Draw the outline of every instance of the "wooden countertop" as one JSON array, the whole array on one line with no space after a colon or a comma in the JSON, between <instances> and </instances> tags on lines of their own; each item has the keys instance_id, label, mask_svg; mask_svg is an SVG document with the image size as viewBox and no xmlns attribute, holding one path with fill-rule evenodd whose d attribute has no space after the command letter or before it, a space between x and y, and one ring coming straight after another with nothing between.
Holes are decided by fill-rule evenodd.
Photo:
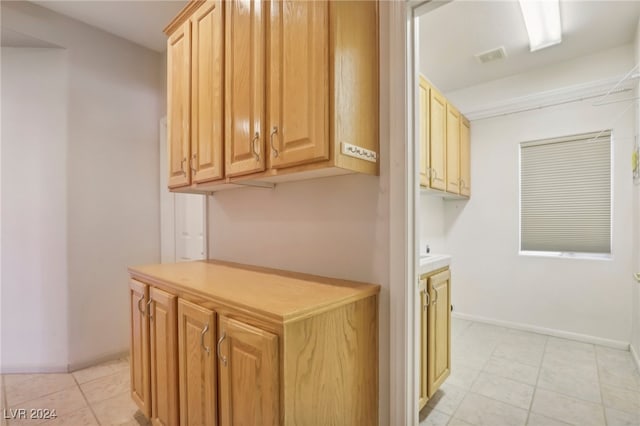
<instances>
[{"instance_id":1,"label":"wooden countertop","mask_svg":"<svg viewBox=\"0 0 640 426\"><path fill-rule=\"evenodd\" d=\"M212 299L245 311L258 313L284 323L305 318L311 314L329 310L345 304L377 294L381 291L379 285L322 277L306 274L213 260L169 264L159 264L129 267L129 271L133 278L164 287L175 288L202 297Z\"/></svg>"}]
</instances>

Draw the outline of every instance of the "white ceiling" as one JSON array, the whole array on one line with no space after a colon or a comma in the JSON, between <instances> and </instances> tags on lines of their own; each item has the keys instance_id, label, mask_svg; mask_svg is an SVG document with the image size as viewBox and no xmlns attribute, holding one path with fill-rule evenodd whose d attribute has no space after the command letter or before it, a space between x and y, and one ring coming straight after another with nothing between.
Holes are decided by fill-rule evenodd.
<instances>
[{"instance_id":1,"label":"white ceiling","mask_svg":"<svg viewBox=\"0 0 640 426\"><path fill-rule=\"evenodd\" d=\"M54 1L49 0L32 2L43 7L68 16L153 50L160 52L166 50L166 37L162 32L165 27L186 4L188 0L144 0L122 1L115 0L99 1Z\"/></svg>"},{"instance_id":2,"label":"white ceiling","mask_svg":"<svg viewBox=\"0 0 640 426\"><path fill-rule=\"evenodd\" d=\"M443 92L456 90L530 70L632 42L634 38L640 12L640 1L584 1L560 0L563 35L562 44L535 52L529 52L528 38L518 1L455 0L429 12L419 18L419 53L420 70ZM500 46L505 46L507 58L484 64L477 62L474 55Z\"/></svg>"}]
</instances>

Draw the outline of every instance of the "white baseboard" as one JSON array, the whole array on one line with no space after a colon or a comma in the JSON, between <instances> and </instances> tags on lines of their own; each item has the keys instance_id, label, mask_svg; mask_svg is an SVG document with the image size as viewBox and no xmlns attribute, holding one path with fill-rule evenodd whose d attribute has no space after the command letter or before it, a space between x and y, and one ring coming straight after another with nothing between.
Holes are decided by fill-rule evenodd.
<instances>
[{"instance_id":1,"label":"white baseboard","mask_svg":"<svg viewBox=\"0 0 640 426\"><path fill-rule=\"evenodd\" d=\"M629 345L631 354L635 362L637 370L640 371L640 358L637 351L636 350L633 345Z\"/></svg>"},{"instance_id":2,"label":"white baseboard","mask_svg":"<svg viewBox=\"0 0 640 426\"><path fill-rule=\"evenodd\" d=\"M129 355L129 351L125 351L106 355L84 361L72 363L68 364L68 372L73 372L79 370L97 365L105 362L112 361L123 358Z\"/></svg>"},{"instance_id":3,"label":"white baseboard","mask_svg":"<svg viewBox=\"0 0 640 426\"><path fill-rule=\"evenodd\" d=\"M101 363L115 360L123 358L129 355L129 351L125 351L98 357L93 359L75 363L62 365L22 365L18 364L10 365L1 365L0 374L37 374L60 373L68 373L96 365Z\"/></svg>"},{"instance_id":4,"label":"white baseboard","mask_svg":"<svg viewBox=\"0 0 640 426\"><path fill-rule=\"evenodd\" d=\"M17 364L9 365L3 364L0 373L3 374L34 374L57 373L68 373L68 365L33 365Z\"/></svg>"},{"instance_id":5,"label":"white baseboard","mask_svg":"<svg viewBox=\"0 0 640 426\"><path fill-rule=\"evenodd\" d=\"M629 350L630 346L629 342L607 339L595 336L570 332L561 330L547 328L526 324L493 319L472 315L453 312L452 316L456 318L484 323L498 326L546 335L599 345L622 350ZM638 359L636 356L636 363L638 363Z\"/></svg>"}]
</instances>

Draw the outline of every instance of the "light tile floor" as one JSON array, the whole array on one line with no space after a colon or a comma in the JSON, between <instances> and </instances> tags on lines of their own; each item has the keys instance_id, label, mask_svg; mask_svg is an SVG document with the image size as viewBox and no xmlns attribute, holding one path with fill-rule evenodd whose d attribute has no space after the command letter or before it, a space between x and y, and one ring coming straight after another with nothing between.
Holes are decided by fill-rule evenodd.
<instances>
[{"instance_id":1,"label":"light tile floor","mask_svg":"<svg viewBox=\"0 0 640 426\"><path fill-rule=\"evenodd\" d=\"M452 322L452 374L420 413L420 426L452 425L457 426L516 426L520 425L539 426L640 426L640 377L630 352L563 339L498 327L454 318Z\"/></svg>"},{"instance_id":2,"label":"light tile floor","mask_svg":"<svg viewBox=\"0 0 640 426\"><path fill-rule=\"evenodd\" d=\"M129 385L130 381L128 360L124 358L119 360L105 363L69 374L11 374L2 376L1 397L3 410L0 410L3 426L44 424L54 426L90 426L99 425L148 426L148 422L131 399ZM26 409L27 417L32 409L56 410L57 418L48 420L22 419L11 419L13 413L22 408Z\"/></svg>"}]
</instances>

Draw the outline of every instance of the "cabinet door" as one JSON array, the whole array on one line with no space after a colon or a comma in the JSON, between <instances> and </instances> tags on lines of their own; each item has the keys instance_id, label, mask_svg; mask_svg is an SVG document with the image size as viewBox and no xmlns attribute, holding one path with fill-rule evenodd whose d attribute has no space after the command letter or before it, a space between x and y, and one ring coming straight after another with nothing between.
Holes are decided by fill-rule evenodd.
<instances>
[{"instance_id":1,"label":"cabinet door","mask_svg":"<svg viewBox=\"0 0 640 426\"><path fill-rule=\"evenodd\" d=\"M328 107L329 93L328 8L328 1L314 1L310 2L270 0L269 52L267 56L269 81L268 119L269 143L268 148L271 168L279 168L329 159L328 118Z\"/></svg>"},{"instance_id":2,"label":"cabinet door","mask_svg":"<svg viewBox=\"0 0 640 426\"><path fill-rule=\"evenodd\" d=\"M418 98L418 111L417 118L419 125L419 154L420 176L420 185L427 187L429 186L430 165L429 138L429 104L430 88L426 79L422 76L419 77Z\"/></svg>"},{"instance_id":3,"label":"cabinet door","mask_svg":"<svg viewBox=\"0 0 640 426\"><path fill-rule=\"evenodd\" d=\"M450 354L450 271L446 270L428 278L428 290L431 300L428 316L428 394L430 398L449 375L451 363Z\"/></svg>"},{"instance_id":4,"label":"cabinet door","mask_svg":"<svg viewBox=\"0 0 640 426\"><path fill-rule=\"evenodd\" d=\"M190 148L190 118L191 72L191 22L187 21L169 37L167 46L168 84L168 99L167 126L168 132L169 188L175 188L188 185L192 182L189 168Z\"/></svg>"},{"instance_id":5,"label":"cabinet door","mask_svg":"<svg viewBox=\"0 0 640 426\"><path fill-rule=\"evenodd\" d=\"M223 129L224 125L223 104L224 77L223 62L223 3L219 0L208 0L197 9L191 18L192 26L192 88L191 97L192 101L191 128L191 156L192 180L198 184L223 178Z\"/></svg>"},{"instance_id":6,"label":"cabinet door","mask_svg":"<svg viewBox=\"0 0 640 426\"><path fill-rule=\"evenodd\" d=\"M278 342L277 336L235 320L221 316L219 326L219 336L220 354L218 362L220 373L220 416L221 426L274 426L280 424L279 413L279 375Z\"/></svg>"},{"instance_id":7,"label":"cabinet door","mask_svg":"<svg viewBox=\"0 0 640 426\"><path fill-rule=\"evenodd\" d=\"M445 179L446 175L446 100L442 95L432 88L430 89L430 106L429 111L430 115L429 130L430 134L429 141L430 156L429 154L430 166L430 187L435 189L446 190L446 183Z\"/></svg>"},{"instance_id":8,"label":"cabinet door","mask_svg":"<svg viewBox=\"0 0 640 426\"><path fill-rule=\"evenodd\" d=\"M427 278L421 278L419 287L420 297L420 308L419 325L420 335L419 339L420 351L420 362L419 360L420 368L419 403L419 409L421 410L426 404L428 400L428 365L427 361L428 347L428 322L429 294L427 290Z\"/></svg>"},{"instance_id":9,"label":"cabinet door","mask_svg":"<svg viewBox=\"0 0 640 426\"><path fill-rule=\"evenodd\" d=\"M459 183L460 173L459 169L460 163L460 113L451 105L447 103L446 132L446 151L447 165L446 178L447 184L446 191L452 193L459 194Z\"/></svg>"},{"instance_id":10,"label":"cabinet door","mask_svg":"<svg viewBox=\"0 0 640 426\"><path fill-rule=\"evenodd\" d=\"M212 311L189 302L179 299L178 308L178 337L180 413L180 426L210 425L214 426L218 425L217 406L217 379L215 345L216 317Z\"/></svg>"},{"instance_id":11,"label":"cabinet door","mask_svg":"<svg viewBox=\"0 0 640 426\"><path fill-rule=\"evenodd\" d=\"M470 122L465 118L461 116L460 125L460 195L470 196L471 189L470 174Z\"/></svg>"},{"instance_id":12,"label":"cabinet door","mask_svg":"<svg viewBox=\"0 0 640 426\"><path fill-rule=\"evenodd\" d=\"M231 0L225 3L225 172L226 176L236 176L265 170L264 98L265 92L265 71L264 67L265 41L265 15L263 9L263 2L259 0Z\"/></svg>"},{"instance_id":13,"label":"cabinet door","mask_svg":"<svg viewBox=\"0 0 640 426\"><path fill-rule=\"evenodd\" d=\"M151 303L149 307L150 333L151 386L152 404L151 421L153 425L178 425L178 393L177 348L177 329L176 296L167 293L152 287L149 293Z\"/></svg>"},{"instance_id":14,"label":"cabinet door","mask_svg":"<svg viewBox=\"0 0 640 426\"><path fill-rule=\"evenodd\" d=\"M149 367L149 321L146 313L149 290L147 285L134 280L130 280L130 311L131 323L130 364L131 394L132 398L146 417L149 417L151 413L150 374Z\"/></svg>"}]
</instances>

